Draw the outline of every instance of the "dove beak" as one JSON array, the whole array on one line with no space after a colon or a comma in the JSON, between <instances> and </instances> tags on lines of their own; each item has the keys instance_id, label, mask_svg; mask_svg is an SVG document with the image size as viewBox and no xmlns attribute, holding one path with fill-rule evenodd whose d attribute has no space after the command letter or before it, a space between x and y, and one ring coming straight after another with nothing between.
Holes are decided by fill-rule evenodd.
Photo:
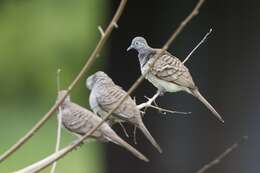
<instances>
[{"instance_id":1,"label":"dove beak","mask_svg":"<svg viewBox=\"0 0 260 173\"><path fill-rule=\"evenodd\" d=\"M133 47L131 44L127 49L128 52L130 50L134 48Z\"/></svg>"}]
</instances>

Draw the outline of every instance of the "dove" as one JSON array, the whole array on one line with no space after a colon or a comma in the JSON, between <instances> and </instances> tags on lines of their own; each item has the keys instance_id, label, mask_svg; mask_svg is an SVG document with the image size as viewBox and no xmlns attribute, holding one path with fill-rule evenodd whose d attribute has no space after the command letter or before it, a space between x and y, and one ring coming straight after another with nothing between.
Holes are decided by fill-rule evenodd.
<instances>
[{"instance_id":1,"label":"dove","mask_svg":"<svg viewBox=\"0 0 260 173\"><path fill-rule=\"evenodd\" d=\"M191 75L187 67L176 57L169 53L170 52L164 51L160 55L161 49L156 49L149 46L145 38L141 37L135 37L132 41L130 46L128 47L127 51L133 49L138 52L138 57L142 74L145 74L145 78L155 86L162 95L166 92L172 93L182 91L184 91L194 96L206 106L220 121L224 123L223 119L220 115L206 99L200 93L198 88L195 84ZM156 57L159 57L155 60L155 59ZM147 70L148 73L146 75Z\"/></svg>"},{"instance_id":2,"label":"dove","mask_svg":"<svg viewBox=\"0 0 260 173\"><path fill-rule=\"evenodd\" d=\"M106 116L108 112L112 110L120 101L127 94L120 86L116 85L110 77L106 73L99 71L92 75L87 78L86 83L87 88L91 90L90 96L89 97L89 101L91 109L97 114L98 114L102 117ZM113 113L111 118L109 119L110 123L115 124L113 123L127 122L133 125L141 130L142 132L155 148L162 154L162 149L152 136L144 124L142 120L141 113L136 104L134 100L129 96L128 96L117 109Z\"/></svg>"},{"instance_id":3,"label":"dove","mask_svg":"<svg viewBox=\"0 0 260 173\"><path fill-rule=\"evenodd\" d=\"M70 97L68 96L67 96L60 106L61 110L61 118L63 127L64 127L69 131L77 136L83 136L99 124L102 120L99 116L96 115L92 112L85 108L84 108L77 104L70 101ZM128 150L129 151L138 158L146 162L150 161L142 154L122 139L118 136L110 126L105 122L90 136L90 137L100 141L108 142L112 142ZM61 90L63 91L59 91L57 100L59 100L64 97L67 91L65 90Z\"/></svg>"}]
</instances>

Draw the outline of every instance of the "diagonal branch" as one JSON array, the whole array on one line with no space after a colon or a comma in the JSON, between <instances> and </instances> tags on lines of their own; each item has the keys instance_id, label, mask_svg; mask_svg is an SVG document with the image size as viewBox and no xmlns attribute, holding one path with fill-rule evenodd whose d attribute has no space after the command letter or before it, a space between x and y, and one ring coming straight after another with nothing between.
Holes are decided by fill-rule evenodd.
<instances>
[{"instance_id":1,"label":"diagonal branch","mask_svg":"<svg viewBox=\"0 0 260 173\"><path fill-rule=\"evenodd\" d=\"M195 47L184 60L182 63L184 64L187 60L188 61L192 54L198 49L201 44L205 42L208 37L211 33L212 32L212 28L210 28L210 29L203 38Z\"/></svg>"},{"instance_id":2,"label":"diagonal branch","mask_svg":"<svg viewBox=\"0 0 260 173\"><path fill-rule=\"evenodd\" d=\"M86 139L88 137L96 131L109 117L123 102L137 87L142 81L143 80L145 75L149 72L150 68L149 68L144 75L140 76L131 87L128 91L127 93L118 103L103 119L99 124L83 136L73 144L70 145L66 147L57 153L55 153L48 157L36 163L21 170L16 172L17 173L31 173L38 172L43 169L47 167L51 164L57 160L61 158L70 152ZM205 0L199 0L195 7L191 12L183 21L172 35L164 45L160 52L155 58L155 60L152 65L153 65L158 58L164 51L168 49L169 46L173 41L179 34L183 29L191 20L194 17L199 13L199 10L204 1ZM29 167L30 169L31 170L25 172ZM62 102L63 100L59 101Z\"/></svg>"},{"instance_id":3,"label":"diagonal branch","mask_svg":"<svg viewBox=\"0 0 260 173\"><path fill-rule=\"evenodd\" d=\"M222 153L220 155L210 162L206 164L200 169L195 173L204 173L209 169L214 166L218 164L233 151L239 146L239 144L247 140L248 138L247 136L243 136L243 138L239 141L228 148Z\"/></svg>"},{"instance_id":4,"label":"diagonal branch","mask_svg":"<svg viewBox=\"0 0 260 173\"><path fill-rule=\"evenodd\" d=\"M104 44L107 40L111 33L114 28L117 27L117 23L126 5L127 0L121 0L120 4L113 18L98 42L97 45L85 64L79 73L73 81L69 86L67 90L67 92L61 100L53 105L47 113L35 124L31 130L30 130L21 138L10 148L2 155L0 157L0 163L2 162L11 155L30 139L44 124L52 115L57 109L59 106L64 100L79 81L83 76L89 69L89 68L96 58Z\"/></svg>"}]
</instances>

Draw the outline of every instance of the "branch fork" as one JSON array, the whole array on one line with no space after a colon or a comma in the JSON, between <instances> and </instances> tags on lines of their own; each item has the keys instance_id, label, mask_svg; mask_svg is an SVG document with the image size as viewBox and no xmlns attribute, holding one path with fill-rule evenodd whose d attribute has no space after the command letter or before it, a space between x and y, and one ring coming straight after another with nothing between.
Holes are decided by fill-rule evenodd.
<instances>
[{"instance_id":1,"label":"branch fork","mask_svg":"<svg viewBox=\"0 0 260 173\"><path fill-rule=\"evenodd\" d=\"M161 94L162 93L158 90L154 96L150 98L145 96L145 98L149 101L140 104L136 107L140 110L145 109L142 112L143 115L146 112L147 108L151 107L152 108L157 110L161 113L165 115L168 113L175 114L183 114L187 115L192 113L190 112L183 112L170 110L159 107L157 103L155 101Z\"/></svg>"}]
</instances>

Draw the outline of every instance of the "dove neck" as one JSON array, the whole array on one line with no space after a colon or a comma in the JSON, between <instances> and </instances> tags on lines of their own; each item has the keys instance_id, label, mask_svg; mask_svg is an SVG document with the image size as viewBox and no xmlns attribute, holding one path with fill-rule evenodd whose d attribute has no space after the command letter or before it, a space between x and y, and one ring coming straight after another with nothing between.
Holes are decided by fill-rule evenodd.
<instances>
[{"instance_id":1,"label":"dove neck","mask_svg":"<svg viewBox=\"0 0 260 173\"><path fill-rule=\"evenodd\" d=\"M147 63L151 56L150 57L151 53L152 55L153 49L149 47L150 48L147 48L139 50L138 56L141 67L144 67L146 63Z\"/></svg>"}]
</instances>

